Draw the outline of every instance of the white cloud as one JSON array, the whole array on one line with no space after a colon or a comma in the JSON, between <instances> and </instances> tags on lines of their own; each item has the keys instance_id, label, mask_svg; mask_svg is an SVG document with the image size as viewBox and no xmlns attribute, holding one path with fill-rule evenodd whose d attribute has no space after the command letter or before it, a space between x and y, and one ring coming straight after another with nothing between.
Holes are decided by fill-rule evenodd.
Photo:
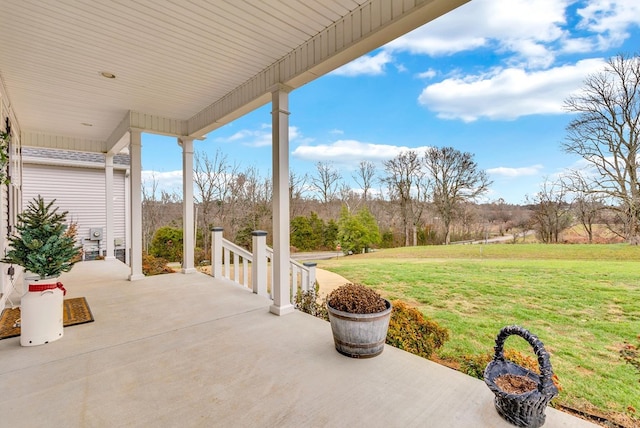
<instances>
[{"instance_id":1,"label":"white cloud","mask_svg":"<svg viewBox=\"0 0 640 428\"><path fill-rule=\"evenodd\" d=\"M546 70L530 72L519 68L495 69L492 74L450 78L428 86L424 89L418 99L420 103L436 113L439 118L448 119L460 119L466 122L471 122L483 117L494 120L512 120L522 116L537 114L564 114L563 102L570 95L582 87L584 78L588 75L602 70L605 63L603 59L588 59L580 61L574 65L567 65Z\"/></svg>"},{"instance_id":2,"label":"white cloud","mask_svg":"<svg viewBox=\"0 0 640 428\"><path fill-rule=\"evenodd\" d=\"M486 172L492 175L497 175L512 178L524 176L533 176L539 174L542 169L544 168L543 165L537 164L532 166L515 168L509 167L500 167L487 169Z\"/></svg>"},{"instance_id":3,"label":"white cloud","mask_svg":"<svg viewBox=\"0 0 640 428\"><path fill-rule=\"evenodd\" d=\"M640 25L640 2L636 0L582 0L575 9L569 7L577 4L575 0L474 0L443 16L386 45L385 49L391 52L404 51L414 54L441 56L483 48L508 56L512 66L535 68L546 68L552 65L558 55L565 53L578 53L599 52L618 47L629 37L629 27ZM577 28L581 33L573 35L568 31L570 21L578 21Z\"/></svg>"},{"instance_id":4,"label":"white cloud","mask_svg":"<svg viewBox=\"0 0 640 428\"><path fill-rule=\"evenodd\" d=\"M607 49L618 46L630 35L626 32L631 25L640 25L640 3L636 0L590 0L586 6L577 10L577 14L581 17L579 28L600 34L593 46L600 49Z\"/></svg>"},{"instance_id":5,"label":"white cloud","mask_svg":"<svg viewBox=\"0 0 640 428\"><path fill-rule=\"evenodd\" d=\"M381 75L385 73L385 66L390 63L392 63L392 57L390 53L385 51L382 51L374 55L365 55L333 71L331 74L353 77L353 76L366 75Z\"/></svg>"},{"instance_id":6,"label":"white cloud","mask_svg":"<svg viewBox=\"0 0 640 428\"><path fill-rule=\"evenodd\" d=\"M430 79L434 78L437 74L437 72L433 69L431 68L426 71L418 74L417 77L420 78L426 79Z\"/></svg>"},{"instance_id":7,"label":"white cloud","mask_svg":"<svg viewBox=\"0 0 640 428\"><path fill-rule=\"evenodd\" d=\"M217 142L226 143L238 143L250 147L262 147L271 146L272 142L272 126L269 124L262 124L260 128L256 130L249 130L247 129L239 131L229 137L216 139ZM289 141L295 141L304 142L303 137L298 128L294 126L289 126Z\"/></svg>"},{"instance_id":8,"label":"white cloud","mask_svg":"<svg viewBox=\"0 0 640 428\"><path fill-rule=\"evenodd\" d=\"M182 176L183 178L182 170L170 171L163 172L150 170L145 170L141 172L142 184L149 196L152 192L154 187L154 181L157 192L156 197L160 197L159 193L161 189L171 193L173 192L179 195L182 195Z\"/></svg>"},{"instance_id":9,"label":"white cloud","mask_svg":"<svg viewBox=\"0 0 640 428\"><path fill-rule=\"evenodd\" d=\"M305 145L297 147L292 153L292 156L299 159L315 162L332 162L340 166L354 168L358 165L360 161L370 161L376 163L392 159L400 153L404 151L413 150L422 154L428 147L422 147L412 148L401 146L378 144L362 142L354 140L339 140L329 144L322 144L314 146Z\"/></svg>"},{"instance_id":10,"label":"white cloud","mask_svg":"<svg viewBox=\"0 0 640 428\"><path fill-rule=\"evenodd\" d=\"M585 53L592 52L597 50L595 46L596 42L595 42L594 38L582 37L577 37L564 40L562 50L566 53Z\"/></svg>"},{"instance_id":11,"label":"white cloud","mask_svg":"<svg viewBox=\"0 0 640 428\"><path fill-rule=\"evenodd\" d=\"M561 40L567 34L563 28L566 23L565 9L572 2L568 0L474 0L445 15L386 45L386 49L393 51L407 51L414 54L425 54L433 56L445 55L482 48L488 48L499 52L516 54L519 63L525 63L530 66L545 67L552 63L555 55L548 44Z\"/></svg>"}]
</instances>

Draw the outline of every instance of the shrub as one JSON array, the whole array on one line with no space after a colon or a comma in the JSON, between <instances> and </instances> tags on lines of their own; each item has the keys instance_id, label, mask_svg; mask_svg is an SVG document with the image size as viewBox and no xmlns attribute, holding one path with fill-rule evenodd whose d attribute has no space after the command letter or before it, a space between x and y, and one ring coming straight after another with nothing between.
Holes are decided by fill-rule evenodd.
<instances>
[{"instance_id":1,"label":"shrub","mask_svg":"<svg viewBox=\"0 0 640 428\"><path fill-rule=\"evenodd\" d=\"M468 375L479 379L483 379L484 373L486 367L493 358L491 354L480 354L478 355L464 355L460 362L460 371Z\"/></svg>"},{"instance_id":2,"label":"shrub","mask_svg":"<svg viewBox=\"0 0 640 428\"><path fill-rule=\"evenodd\" d=\"M142 260L142 268L143 274L149 276L168 273L173 273L173 270L167 266L167 262L165 259L153 256L149 254L143 253Z\"/></svg>"},{"instance_id":3,"label":"shrub","mask_svg":"<svg viewBox=\"0 0 640 428\"><path fill-rule=\"evenodd\" d=\"M156 257L163 258L170 261L181 261L183 256L183 233L182 229L174 228L169 226L165 226L158 229L155 233L151 245L150 254Z\"/></svg>"},{"instance_id":4,"label":"shrub","mask_svg":"<svg viewBox=\"0 0 640 428\"><path fill-rule=\"evenodd\" d=\"M299 290L294 299L294 305L296 309L319 318L329 321L328 314L326 307L326 299L321 299L319 298L316 285L316 289L305 291Z\"/></svg>"},{"instance_id":5,"label":"shrub","mask_svg":"<svg viewBox=\"0 0 640 428\"><path fill-rule=\"evenodd\" d=\"M387 230L382 233L381 238L381 245L380 243L381 248L393 248L395 245L393 232L391 230Z\"/></svg>"},{"instance_id":6,"label":"shrub","mask_svg":"<svg viewBox=\"0 0 640 428\"><path fill-rule=\"evenodd\" d=\"M433 352L441 347L449 338L449 333L447 329L442 327L434 321L428 319L418 310L400 301L394 301L390 323L387 336L386 343L393 346L423 357L428 359Z\"/></svg>"},{"instance_id":7,"label":"shrub","mask_svg":"<svg viewBox=\"0 0 640 428\"><path fill-rule=\"evenodd\" d=\"M197 265L203 265L203 262L209 262L205 264L210 264L210 261L208 260L206 250L200 247L196 247L194 251L194 263Z\"/></svg>"}]
</instances>

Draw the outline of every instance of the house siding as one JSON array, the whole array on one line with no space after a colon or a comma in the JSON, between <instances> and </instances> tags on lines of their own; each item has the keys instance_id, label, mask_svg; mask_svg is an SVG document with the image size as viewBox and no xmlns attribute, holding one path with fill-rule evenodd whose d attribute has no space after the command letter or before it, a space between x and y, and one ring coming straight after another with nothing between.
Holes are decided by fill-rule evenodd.
<instances>
[{"instance_id":1,"label":"house siding","mask_svg":"<svg viewBox=\"0 0 640 428\"><path fill-rule=\"evenodd\" d=\"M86 259L94 258L98 254L105 255L106 220L105 199L106 192L104 168L88 168L38 164L24 163L25 173L23 179L23 209L36 197L40 195L48 202L55 199L55 204L61 211L68 211L67 220L77 223L77 240L82 245ZM125 203L126 203L125 170L114 169L114 240L122 245L117 245L116 250L126 248ZM91 229L99 229L102 233L102 240L91 240Z\"/></svg>"}]
</instances>

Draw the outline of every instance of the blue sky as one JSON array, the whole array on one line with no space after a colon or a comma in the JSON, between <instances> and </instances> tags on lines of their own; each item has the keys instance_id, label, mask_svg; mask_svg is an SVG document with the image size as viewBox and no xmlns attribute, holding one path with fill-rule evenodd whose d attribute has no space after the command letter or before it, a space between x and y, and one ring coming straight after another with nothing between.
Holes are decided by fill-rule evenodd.
<instances>
[{"instance_id":1,"label":"blue sky","mask_svg":"<svg viewBox=\"0 0 640 428\"><path fill-rule=\"evenodd\" d=\"M454 11L294 91L290 95L290 169L298 174L315 174L317 161L331 162L340 172L345 181L355 187L352 177L360 161L367 160L375 163L379 175L384 174L382 162L409 148L422 152L428 146L450 146L473 153L480 168L487 171L494 183L485 198L490 201L499 199L518 204L537 192L545 178L552 178L579 163L579 158L564 153L560 146L566 135L565 127L573 117L562 109L564 99L579 90L586 76L602 70L607 59L618 54L640 54L640 2L636 0L473 0ZM194 142L195 150L213 157L218 149L242 169L255 166L264 176L270 176L271 156L270 104L209 134L205 140ZM143 180L148 183L153 175L161 188L181 194L181 151L174 138L143 134Z\"/></svg>"}]
</instances>

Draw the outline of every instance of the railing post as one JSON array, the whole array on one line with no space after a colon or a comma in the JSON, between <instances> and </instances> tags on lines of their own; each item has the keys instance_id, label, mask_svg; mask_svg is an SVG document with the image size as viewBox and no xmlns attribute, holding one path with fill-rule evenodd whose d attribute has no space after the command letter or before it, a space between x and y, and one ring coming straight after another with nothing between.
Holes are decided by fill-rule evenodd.
<instances>
[{"instance_id":1,"label":"railing post","mask_svg":"<svg viewBox=\"0 0 640 428\"><path fill-rule=\"evenodd\" d=\"M307 278L308 282L307 284L302 284L303 291L308 291L312 290L315 291L316 277L316 269L317 263L313 262L304 262L303 265L308 268L309 273ZM306 286L306 290L305 289Z\"/></svg>"},{"instance_id":2,"label":"railing post","mask_svg":"<svg viewBox=\"0 0 640 428\"><path fill-rule=\"evenodd\" d=\"M222 248L223 234L223 227L211 227L211 248L212 268L211 275L216 278L222 278L222 272L223 252Z\"/></svg>"},{"instance_id":3,"label":"railing post","mask_svg":"<svg viewBox=\"0 0 640 428\"><path fill-rule=\"evenodd\" d=\"M252 264L252 284L253 292L259 295L268 296L267 289L267 263L266 240L267 232L258 230L252 232L253 259Z\"/></svg>"}]
</instances>

